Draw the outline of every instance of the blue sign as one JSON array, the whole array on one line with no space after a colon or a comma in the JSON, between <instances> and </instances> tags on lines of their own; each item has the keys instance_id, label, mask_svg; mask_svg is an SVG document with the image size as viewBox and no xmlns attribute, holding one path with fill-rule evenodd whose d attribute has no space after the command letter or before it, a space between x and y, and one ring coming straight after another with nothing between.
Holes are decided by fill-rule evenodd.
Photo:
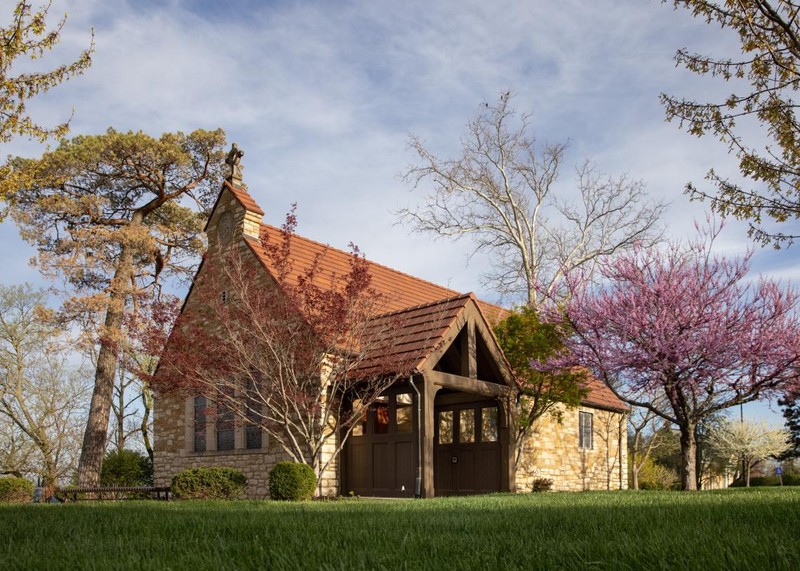
<instances>
[{"instance_id":1,"label":"blue sign","mask_svg":"<svg viewBox=\"0 0 800 571\"><path fill-rule=\"evenodd\" d=\"M780 476L781 474L782 476L782 467L778 466L777 468L776 466L776 475Z\"/></svg>"}]
</instances>

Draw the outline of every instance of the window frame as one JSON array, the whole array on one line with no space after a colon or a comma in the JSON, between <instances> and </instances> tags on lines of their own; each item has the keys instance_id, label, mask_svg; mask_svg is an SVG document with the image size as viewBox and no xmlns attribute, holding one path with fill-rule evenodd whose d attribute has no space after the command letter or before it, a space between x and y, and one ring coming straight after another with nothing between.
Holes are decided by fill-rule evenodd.
<instances>
[{"instance_id":1,"label":"window frame","mask_svg":"<svg viewBox=\"0 0 800 571\"><path fill-rule=\"evenodd\" d=\"M208 400L205 396L199 395L194 397L193 402L193 438L192 451L196 453L202 453L208 451L208 446L206 430L208 425L208 416L207 412L208 406Z\"/></svg>"},{"instance_id":2,"label":"window frame","mask_svg":"<svg viewBox=\"0 0 800 571\"><path fill-rule=\"evenodd\" d=\"M579 425L578 444L580 449L587 450L593 450L593 413L583 411L579 411Z\"/></svg>"}]
</instances>

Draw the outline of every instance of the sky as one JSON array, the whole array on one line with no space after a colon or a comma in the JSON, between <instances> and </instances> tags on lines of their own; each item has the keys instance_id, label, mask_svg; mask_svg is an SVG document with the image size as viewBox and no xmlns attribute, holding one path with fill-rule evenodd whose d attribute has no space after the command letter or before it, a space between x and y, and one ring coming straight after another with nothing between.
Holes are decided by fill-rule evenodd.
<instances>
[{"instance_id":1,"label":"sky","mask_svg":"<svg viewBox=\"0 0 800 571\"><path fill-rule=\"evenodd\" d=\"M514 92L513 107L530 114L538 142L570 142L559 188L568 195L576 166L589 159L600 172L644 181L651 196L671 203L663 221L669 236L680 239L691 233L694 221L705 219L706 205L689 201L682 191L688 181L710 189L703 177L710 168L735 176L736 164L717 140L690 136L666 120L659 93L708 98L726 94L730 88L675 67L674 53L683 46L699 52L732 53L737 39L658 0L561 0L557 2L494 0L319 1L201 0L54 0L51 15L69 14L59 46L42 61L44 65L74 59L89 43L94 29L95 52L90 70L29 103L29 112L41 123L54 125L72 114L71 135L101 133L108 129L143 131L156 137L164 132L219 128L243 150L244 181L269 223L280 224L292 203L298 203L299 234L342 249L353 241L371 260L493 302L496 294L482 288L480 277L492 262L484 256L470 256L470 242L435 241L397 223L395 210L421 203L425 189L413 191L399 176L415 160L407 144L413 133L439 156L455 156L467 121L476 115L482 102L495 102L502 91ZM28 261L35 253L8 219L0 224L4 283L44 283ZM800 270L796 247L784 250L757 249L752 271L797 282ZM750 247L745 224L729 222L717 246L730 255L741 255ZM45 148L22 138L2 145L2 155L39 156ZM781 423L764 405L746 408L756 418ZM0 16L8 21L5 1Z\"/></svg>"}]
</instances>

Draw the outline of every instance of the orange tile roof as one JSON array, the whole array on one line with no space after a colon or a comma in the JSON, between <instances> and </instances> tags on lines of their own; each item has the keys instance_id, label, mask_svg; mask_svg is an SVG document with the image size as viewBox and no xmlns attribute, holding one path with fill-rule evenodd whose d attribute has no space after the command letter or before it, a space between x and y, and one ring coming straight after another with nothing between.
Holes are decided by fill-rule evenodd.
<instances>
[{"instance_id":1,"label":"orange tile roof","mask_svg":"<svg viewBox=\"0 0 800 571\"><path fill-rule=\"evenodd\" d=\"M382 298L382 309L386 312L396 311L462 295L462 293L401 272L380 264L367 260L371 281L371 286ZM292 266L289 278L295 279L305 273L316 261L319 265L317 276L319 286L332 285L334 280L332 276L345 277L350 271L351 254L295 234L291 237L290 248ZM499 306L476 300L482 312L489 322L493 323L502 318L509 311ZM267 252L259 241L251 238L246 238L249 245L268 269L272 272L276 269ZM262 239L266 238L270 243L281 243L281 229L262 223L261 230Z\"/></svg>"},{"instance_id":2,"label":"orange tile roof","mask_svg":"<svg viewBox=\"0 0 800 571\"><path fill-rule=\"evenodd\" d=\"M451 326L461 313L469 301L475 299L469 293L420 305L381 315L371 320L366 336L370 345L367 358L360 362L353 372L356 377L364 377L387 372L399 372L410 373L419 371L426 358L440 346Z\"/></svg>"},{"instance_id":3,"label":"orange tile roof","mask_svg":"<svg viewBox=\"0 0 800 571\"><path fill-rule=\"evenodd\" d=\"M618 412L628 412L629 406L621 400L600 380L591 375L587 375L583 384L590 391L582 401L582 405L606 409Z\"/></svg>"},{"instance_id":4,"label":"orange tile roof","mask_svg":"<svg viewBox=\"0 0 800 571\"><path fill-rule=\"evenodd\" d=\"M233 186L227 179L223 184L223 188L229 190L233 195L242 205L247 210L253 212L261 216L265 214L248 192L244 188Z\"/></svg>"},{"instance_id":5,"label":"orange tile roof","mask_svg":"<svg viewBox=\"0 0 800 571\"><path fill-rule=\"evenodd\" d=\"M373 334L377 336L373 341L379 349L369 351L376 356L367 358L359 366L355 374L364 375L388 371L413 370L420 366L426 357L435 350L452 323L470 299L474 300L489 323L493 324L507 316L510 310L477 299L471 294L465 294L404 273L380 264L367 260L371 279L371 285L382 298L382 310L386 312L376 317L371 325ZM346 276L350 270L351 254L293 233L290 245L292 265L289 278L295 279L305 273L315 262L319 264L317 276L319 286L332 285L336 277ZM593 377L588 377L585 383L590 393L582 400L583 405L625 412L629 409L604 383ZM233 186L227 180L224 185L245 208L260 215L265 214L245 189ZM244 239L267 269L273 273L276 269L262 243L245 235ZM271 225L261 224L261 238L279 244L282 230Z\"/></svg>"}]
</instances>

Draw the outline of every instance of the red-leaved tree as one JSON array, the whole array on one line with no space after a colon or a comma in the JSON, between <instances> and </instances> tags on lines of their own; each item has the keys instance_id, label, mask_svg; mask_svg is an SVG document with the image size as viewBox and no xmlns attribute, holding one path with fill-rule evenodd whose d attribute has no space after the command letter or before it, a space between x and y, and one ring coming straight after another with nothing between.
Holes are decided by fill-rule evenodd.
<instances>
[{"instance_id":1,"label":"red-leaved tree","mask_svg":"<svg viewBox=\"0 0 800 571\"><path fill-rule=\"evenodd\" d=\"M395 381L409 375L406 365L385 361L376 369L372 364L382 345L398 325L392 317L374 318L384 312L385 300L371 287L368 263L353 245L347 273L338 274L322 269L326 252L320 253L309 267L299 272L293 271L292 242L296 220L291 213L279 236L270 240L265 233L261 242L269 270L247 245L207 256L184 309L175 326L153 383L156 392L177 391L183 394L201 395L207 399L207 416L233 424L234 420L267 433L293 461L309 464L320 476L342 449L347 438L368 407ZM369 358L370 375L359 373Z\"/></svg>"},{"instance_id":2,"label":"red-leaved tree","mask_svg":"<svg viewBox=\"0 0 800 571\"><path fill-rule=\"evenodd\" d=\"M674 243L666 250L646 248L624 255L602 267L603 286L577 288L578 279L573 279L572 296L557 315L571 323L575 333L567 340L567 350L559 357L548 362L545 368L581 365L590 368L625 402L649 410L680 428L682 490L696 490L697 427L703 420L730 407L758 399L797 382L800 359L800 323L797 318L798 292L767 279L747 280L751 256L732 260L710 253L720 228L711 224L707 229L699 229L699 238L685 245ZM638 400L641 393L663 394L664 399Z\"/></svg>"},{"instance_id":3,"label":"red-leaved tree","mask_svg":"<svg viewBox=\"0 0 800 571\"><path fill-rule=\"evenodd\" d=\"M170 334L180 312L182 304L180 299L170 294L162 293L157 297L146 295L134 296L134 302L126 314L123 328L125 333L124 342L120 344L120 368L123 381L136 386L139 394L135 399L126 399L123 393L124 385L119 386L120 403L115 407L121 411L121 418L114 419L121 425L116 428L117 432L125 429L126 409L135 407L140 415L136 428L141 436L142 443L151 461L155 458L151 438L151 415L153 410L154 398L151 382Z\"/></svg>"}]
</instances>

